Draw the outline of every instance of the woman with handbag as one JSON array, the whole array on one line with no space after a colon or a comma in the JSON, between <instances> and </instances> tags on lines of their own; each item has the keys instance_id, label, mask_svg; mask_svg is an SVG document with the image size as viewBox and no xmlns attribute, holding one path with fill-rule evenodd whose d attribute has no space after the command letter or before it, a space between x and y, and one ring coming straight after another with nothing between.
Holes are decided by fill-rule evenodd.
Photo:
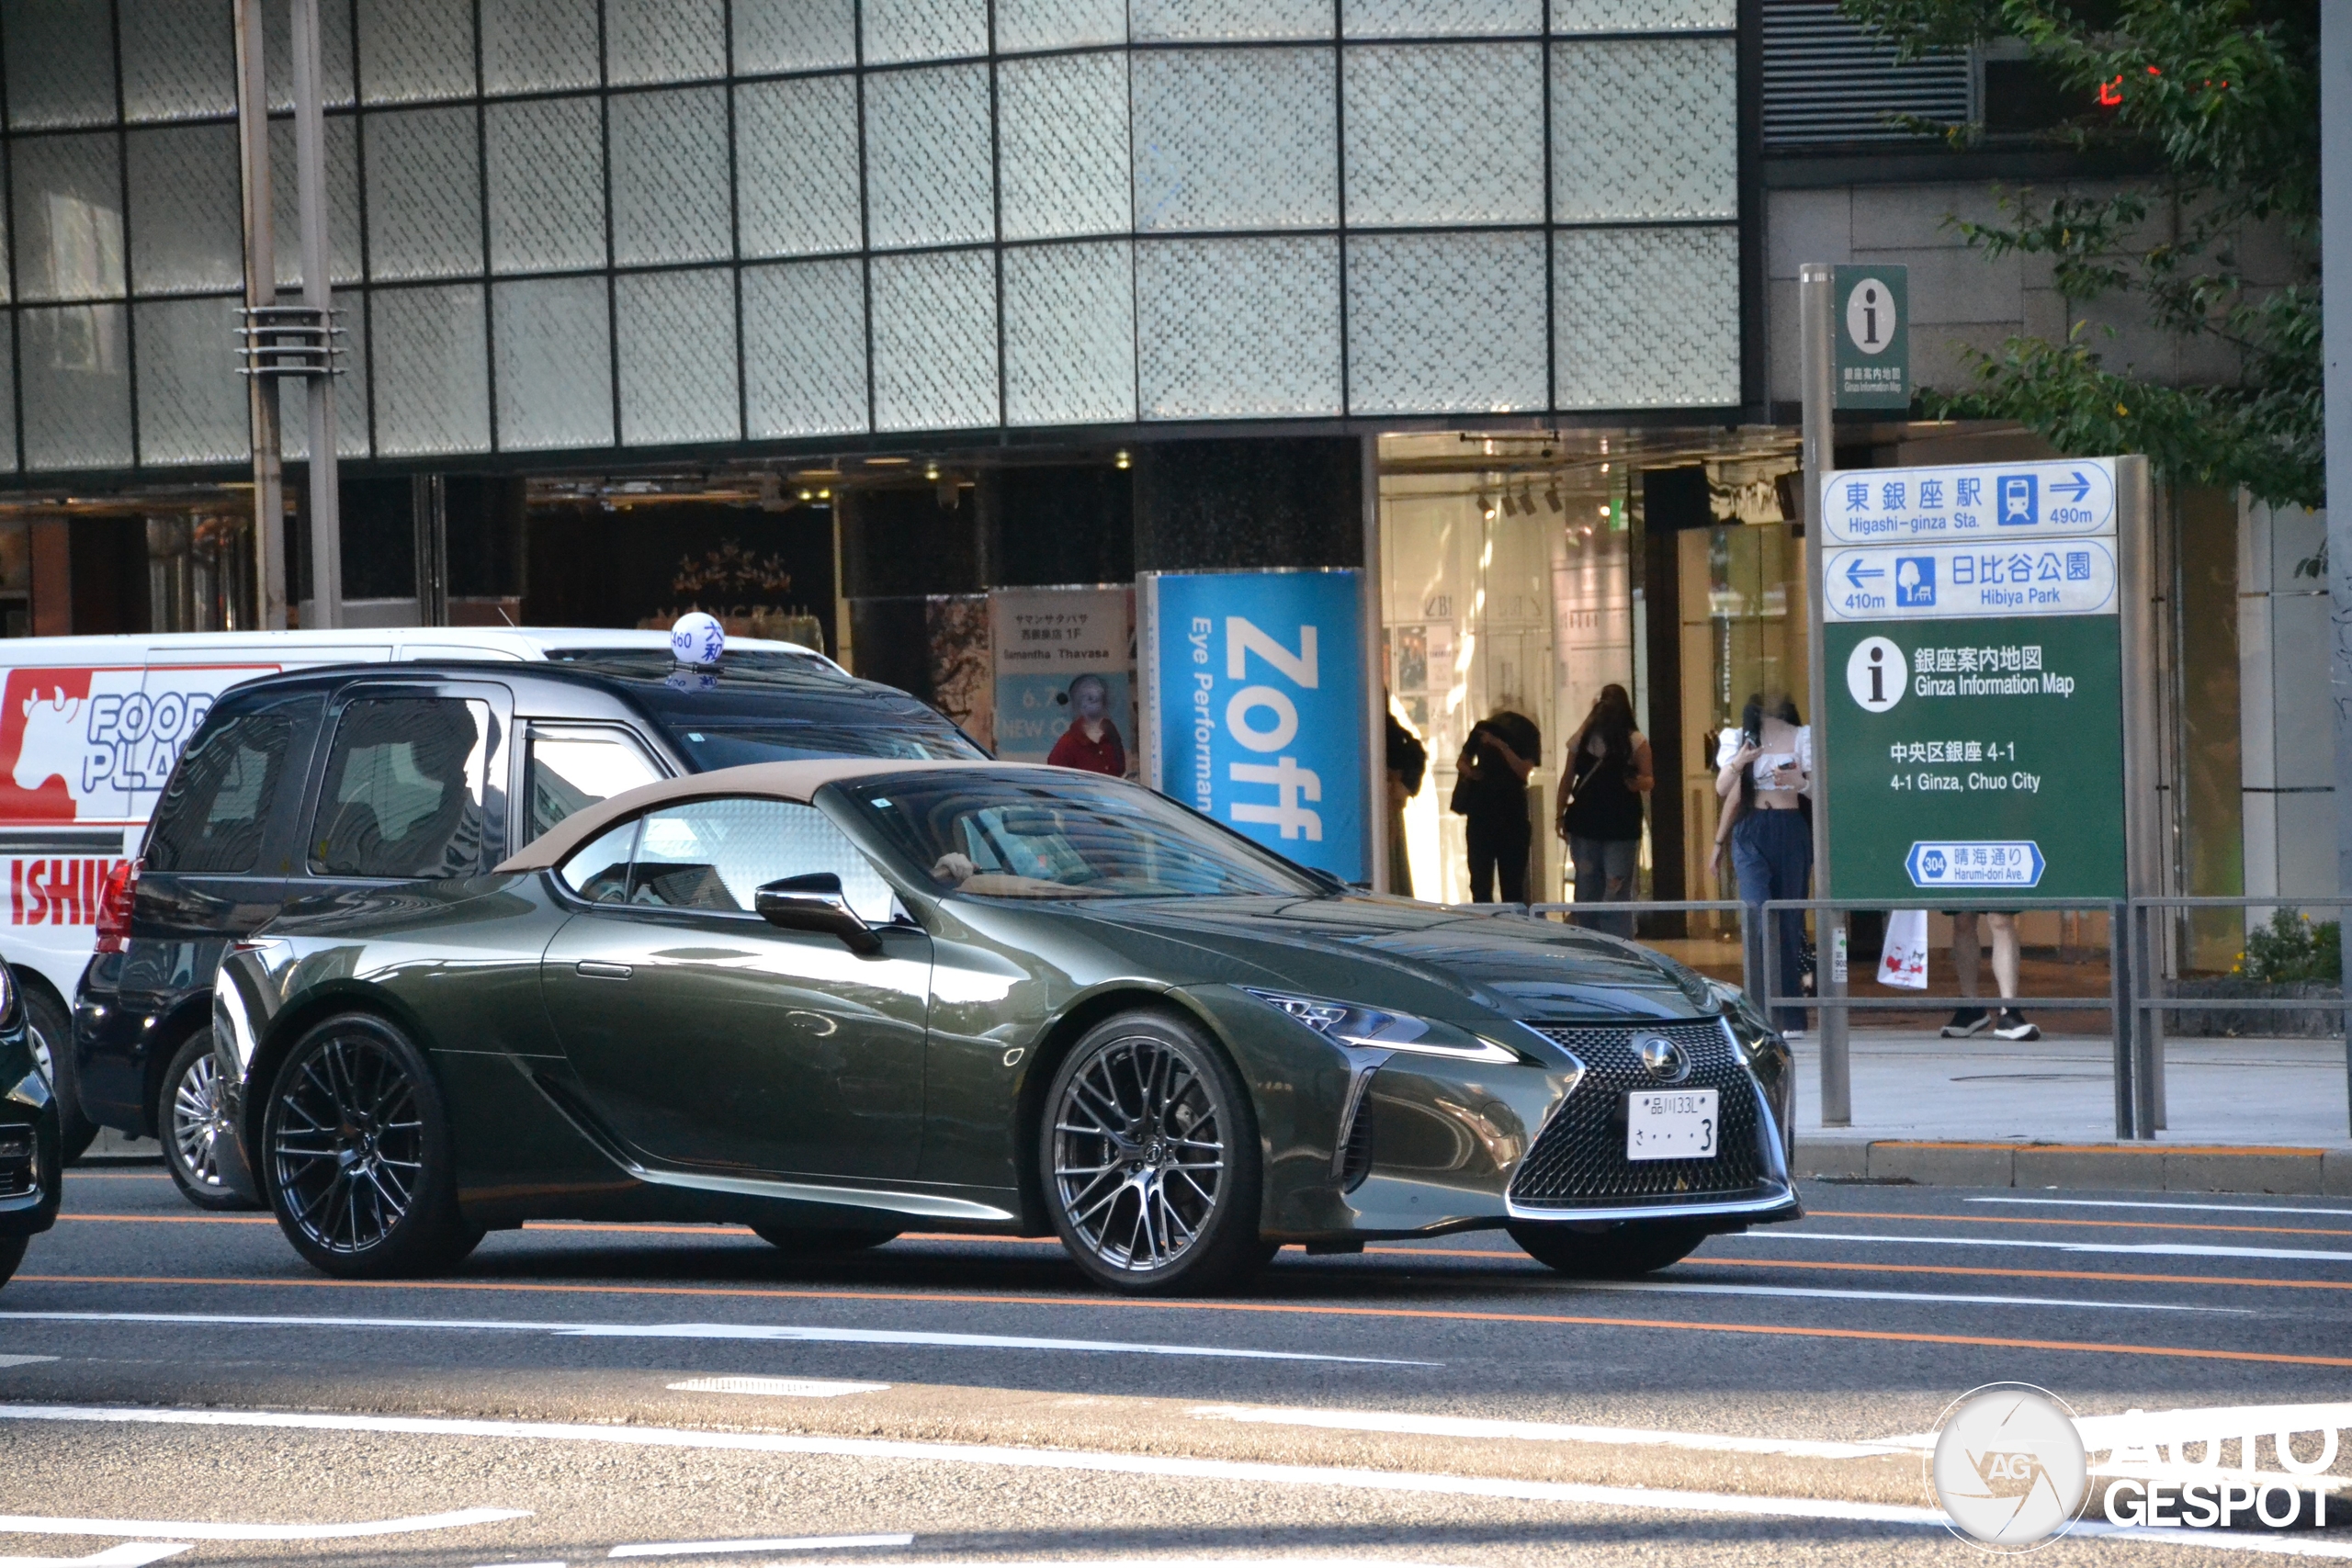
<instances>
[{"instance_id":1,"label":"woman with handbag","mask_svg":"<svg viewBox=\"0 0 2352 1568\"><path fill-rule=\"evenodd\" d=\"M1804 970L1804 920L1791 911L1775 915L1768 942L1764 902L1809 897L1812 860L1811 830L1804 797L1811 791L1812 737L1790 697L1757 694L1746 704L1739 728L1723 730L1717 750L1717 792L1724 808L1710 865L1719 879L1727 839L1740 899L1749 907L1746 925L1750 975L1764 976L1766 963L1773 963L1772 991L1784 1004L1776 1010L1775 1025L1790 1034L1803 1029L1806 1011L1784 1003L1800 996Z\"/></svg>"},{"instance_id":2,"label":"woman with handbag","mask_svg":"<svg viewBox=\"0 0 2352 1568\"><path fill-rule=\"evenodd\" d=\"M1568 747L1563 766L1556 814L1556 832L1567 841L1575 874L1575 898L1577 903L1631 902L1644 818L1644 799L1655 785L1651 744L1635 728L1632 701L1624 687L1614 683L1604 686ZM1587 917L1580 922L1628 937L1634 935L1632 917Z\"/></svg>"}]
</instances>

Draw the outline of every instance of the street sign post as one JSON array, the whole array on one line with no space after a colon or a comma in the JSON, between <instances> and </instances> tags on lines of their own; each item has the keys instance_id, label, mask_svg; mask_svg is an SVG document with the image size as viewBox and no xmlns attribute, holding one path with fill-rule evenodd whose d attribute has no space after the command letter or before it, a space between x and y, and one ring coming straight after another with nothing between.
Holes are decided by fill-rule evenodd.
<instances>
[{"instance_id":1,"label":"street sign post","mask_svg":"<svg viewBox=\"0 0 2352 1568\"><path fill-rule=\"evenodd\" d=\"M1908 361L1907 303L1907 267L1898 265L1839 265L1833 268L1832 310L1834 331L1835 407L1840 409L1908 410L1914 392Z\"/></svg>"}]
</instances>

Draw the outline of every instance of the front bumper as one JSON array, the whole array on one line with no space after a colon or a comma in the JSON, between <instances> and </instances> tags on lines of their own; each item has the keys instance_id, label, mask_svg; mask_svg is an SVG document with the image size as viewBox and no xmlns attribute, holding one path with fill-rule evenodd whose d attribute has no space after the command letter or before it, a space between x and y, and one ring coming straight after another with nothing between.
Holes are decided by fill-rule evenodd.
<instances>
[{"instance_id":1,"label":"front bumper","mask_svg":"<svg viewBox=\"0 0 2352 1568\"><path fill-rule=\"evenodd\" d=\"M28 1048L9 1049L0 1041L0 1076L13 1075L14 1082L0 1097L0 1237L27 1236L50 1230L57 1218L62 1182L62 1154L59 1112L48 1081L33 1065Z\"/></svg>"}]
</instances>

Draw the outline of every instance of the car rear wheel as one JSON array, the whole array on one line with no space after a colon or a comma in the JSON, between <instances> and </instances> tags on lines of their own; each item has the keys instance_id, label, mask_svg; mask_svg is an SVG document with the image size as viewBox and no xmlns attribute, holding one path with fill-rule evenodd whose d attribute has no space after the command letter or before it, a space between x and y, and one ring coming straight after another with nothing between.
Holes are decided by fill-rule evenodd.
<instances>
[{"instance_id":1,"label":"car rear wheel","mask_svg":"<svg viewBox=\"0 0 2352 1568\"><path fill-rule=\"evenodd\" d=\"M1583 1279L1628 1279L1659 1270L1683 1259L1711 1234L1701 1226L1680 1222L1632 1222L1591 1232L1563 1224L1524 1224L1509 1226L1510 1237L1529 1255L1562 1274Z\"/></svg>"},{"instance_id":2,"label":"car rear wheel","mask_svg":"<svg viewBox=\"0 0 2352 1568\"><path fill-rule=\"evenodd\" d=\"M1222 1050L1193 1026L1170 1015L1138 1010L1114 1016L1088 1032L1051 1080L1041 1128L1042 1178L1050 1216L1065 1247L1084 1273L1113 1289L1136 1293L1212 1291L1262 1265L1265 1254L1257 1234L1261 1172L1256 1126L1245 1089Z\"/></svg>"},{"instance_id":3,"label":"car rear wheel","mask_svg":"<svg viewBox=\"0 0 2352 1568\"><path fill-rule=\"evenodd\" d=\"M893 1229L829 1230L797 1228L774 1224L753 1224L751 1228L763 1240L783 1251L797 1255L844 1253L876 1248L895 1239L901 1233Z\"/></svg>"},{"instance_id":4,"label":"car rear wheel","mask_svg":"<svg viewBox=\"0 0 2352 1568\"><path fill-rule=\"evenodd\" d=\"M44 990L17 978L17 983L25 1007L33 1054L48 1075L59 1110L61 1158L69 1164L79 1158L95 1141L100 1129L83 1113L72 1056L73 1029L70 1014Z\"/></svg>"},{"instance_id":5,"label":"car rear wheel","mask_svg":"<svg viewBox=\"0 0 2352 1568\"><path fill-rule=\"evenodd\" d=\"M368 1014L348 1013L324 1020L301 1037L273 1076L259 1152L262 1181L282 1229L303 1257L326 1273L353 1278L405 1277L444 1272L469 1255L484 1233L466 1224L457 1203L453 1141L438 1087L421 1051L392 1025Z\"/></svg>"},{"instance_id":6,"label":"car rear wheel","mask_svg":"<svg viewBox=\"0 0 2352 1568\"><path fill-rule=\"evenodd\" d=\"M0 1237L0 1286L5 1286L20 1264L27 1249L29 1237L20 1236Z\"/></svg>"},{"instance_id":7,"label":"car rear wheel","mask_svg":"<svg viewBox=\"0 0 2352 1568\"><path fill-rule=\"evenodd\" d=\"M222 1181L220 1154L235 1134L229 1113L210 1030L198 1031L181 1045L165 1069L156 1109L156 1123L162 1134L165 1166L175 1184L192 1204L209 1211L248 1210L258 1206Z\"/></svg>"}]
</instances>

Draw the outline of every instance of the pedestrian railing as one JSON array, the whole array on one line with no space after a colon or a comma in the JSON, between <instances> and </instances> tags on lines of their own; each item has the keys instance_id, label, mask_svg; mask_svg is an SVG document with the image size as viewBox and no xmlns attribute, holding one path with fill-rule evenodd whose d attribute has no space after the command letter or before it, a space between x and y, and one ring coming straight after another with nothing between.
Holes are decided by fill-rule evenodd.
<instances>
[{"instance_id":1,"label":"pedestrian railing","mask_svg":"<svg viewBox=\"0 0 2352 1568\"><path fill-rule=\"evenodd\" d=\"M1983 1006L1998 998L1920 993L1898 997L1851 996L1843 949L1818 953L1815 994L1784 994L1773 971L1780 921L1862 912L1932 908L1960 913L2096 912L2106 916L2109 985L2104 995L2020 997L2037 1011L2104 1011L2111 1024L2115 1136L2121 1140L2150 1140L2165 1126L2164 1083L2164 1015L2171 1012L2341 1010L2346 1018L2346 1124L2352 1124L2352 1000L2312 998L2196 998L2167 993L2161 921L2192 909L2352 908L2352 897L2295 897L2279 896L2156 897L2112 900L1939 895L1928 900L1788 899L1751 906L1736 900L1660 900L1447 906L1465 913L1521 913L1555 917L1638 940L1644 916L1702 914L1731 917L1739 931L1743 990L1772 1018L1802 1010L1819 1018L1819 1067L1824 1125L1851 1125L1850 1068L1846 1026L1852 1014L1916 1012Z\"/></svg>"}]
</instances>

